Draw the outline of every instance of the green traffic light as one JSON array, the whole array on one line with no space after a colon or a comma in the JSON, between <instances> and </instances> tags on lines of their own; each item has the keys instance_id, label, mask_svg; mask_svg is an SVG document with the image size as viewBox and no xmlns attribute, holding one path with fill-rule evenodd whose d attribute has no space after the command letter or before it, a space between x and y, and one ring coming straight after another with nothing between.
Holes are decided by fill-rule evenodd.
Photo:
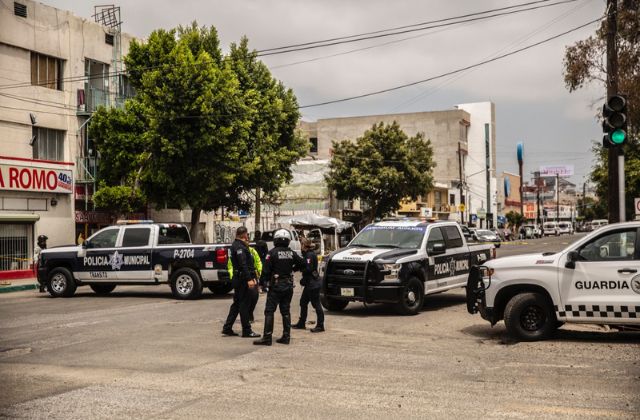
<instances>
[{"instance_id":1,"label":"green traffic light","mask_svg":"<svg viewBox=\"0 0 640 420\"><path fill-rule=\"evenodd\" d=\"M616 129L618 130L613 131L610 136L612 142L617 145L620 145L624 143L626 138L626 134L624 130Z\"/></svg>"}]
</instances>

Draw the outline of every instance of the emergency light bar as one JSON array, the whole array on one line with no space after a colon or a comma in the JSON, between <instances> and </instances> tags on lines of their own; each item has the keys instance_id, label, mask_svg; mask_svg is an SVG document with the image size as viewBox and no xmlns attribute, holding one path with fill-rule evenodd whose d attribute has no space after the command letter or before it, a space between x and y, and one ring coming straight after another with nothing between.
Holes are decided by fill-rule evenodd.
<instances>
[{"instance_id":1,"label":"emergency light bar","mask_svg":"<svg viewBox=\"0 0 640 420\"><path fill-rule=\"evenodd\" d=\"M155 222L152 220L120 220L115 224L119 225L123 225L140 224L152 224Z\"/></svg>"}]
</instances>

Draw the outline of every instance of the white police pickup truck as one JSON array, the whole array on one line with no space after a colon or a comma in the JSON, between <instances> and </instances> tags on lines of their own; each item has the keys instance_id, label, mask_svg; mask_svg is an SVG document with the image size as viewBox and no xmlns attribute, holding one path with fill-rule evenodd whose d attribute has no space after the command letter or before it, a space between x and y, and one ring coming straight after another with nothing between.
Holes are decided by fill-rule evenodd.
<instances>
[{"instance_id":1,"label":"white police pickup truck","mask_svg":"<svg viewBox=\"0 0 640 420\"><path fill-rule=\"evenodd\" d=\"M467 309L472 314L478 313L493 325L504 319L507 330L510 334L523 341L533 341L547 338L563 323L588 323L610 325L640 326L640 221L608 225L595 231L557 253L534 254L500 258L474 268L470 271L467 287Z\"/></svg>"},{"instance_id":2,"label":"white police pickup truck","mask_svg":"<svg viewBox=\"0 0 640 420\"><path fill-rule=\"evenodd\" d=\"M494 245L468 245L460 227L456 222L437 222L429 223L418 220L402 219L375 223L367 226L344 248L333 253L321 263L320 272L323 278L322 304L330 311L342 311L350 301L393 303L400 314L416 315L422 307L425 295L442 292L465 286L469 270L472 266L483 263L496 256Z\"/></svg>"},{"instance_id":3,"label":"white police pickup truck","mask_svg":"<svg viewBox=\"0 0 640 420\"><path fill-rule=\"evenodd\" d=\"M178 299L192 299L200 297L204 285L217 294L227 294L232 288L227 269L227 262L229 245L220 244L208 245L193 245L185 225L147 222L124 222L120 224L102 229L78 246L55 247L41 251L37 261L37 276L42 290L46 289L54 297L72 297L78 286L89 285L93 291L99 294L108 294L118 285L145 285L170 284L173 295Z\"/></svg>"}]
</instances>

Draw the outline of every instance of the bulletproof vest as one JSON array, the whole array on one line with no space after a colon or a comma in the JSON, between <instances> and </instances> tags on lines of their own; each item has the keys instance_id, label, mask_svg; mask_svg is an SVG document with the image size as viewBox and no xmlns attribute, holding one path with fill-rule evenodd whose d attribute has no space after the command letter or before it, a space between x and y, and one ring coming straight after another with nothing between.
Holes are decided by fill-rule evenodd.
<instances>
[{"instance_id":1,"label":"bulletproof vest","mask_svg":"<svg viewBox=\"0 0 640 420\"><path fill-rule=\"evenodd\" d=\"M292 277L295 265L294 252L296 252L287 247L275 247L268 253L272 268L272 274L278 276L278 278L283 278Z\"/></svg>"}]
</instances>

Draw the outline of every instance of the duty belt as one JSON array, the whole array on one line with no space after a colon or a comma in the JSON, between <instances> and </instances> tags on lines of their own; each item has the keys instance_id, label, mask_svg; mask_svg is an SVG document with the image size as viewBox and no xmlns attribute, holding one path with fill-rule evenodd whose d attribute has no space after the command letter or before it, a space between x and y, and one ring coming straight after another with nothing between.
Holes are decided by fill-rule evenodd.
<instances>
[{"instance_id":1,"label":"duty belt","mask_svg":"<svg viewBox=\"0 0 640 420\"><path fill-rule=\"evenodd\" d=\"M272 282L275 286L275 284L290 283L290 284L293 283L293 278L288 276L286 277L278 277L274 276L273 278L272 276Z\"/></svg>"}]
</instances>

